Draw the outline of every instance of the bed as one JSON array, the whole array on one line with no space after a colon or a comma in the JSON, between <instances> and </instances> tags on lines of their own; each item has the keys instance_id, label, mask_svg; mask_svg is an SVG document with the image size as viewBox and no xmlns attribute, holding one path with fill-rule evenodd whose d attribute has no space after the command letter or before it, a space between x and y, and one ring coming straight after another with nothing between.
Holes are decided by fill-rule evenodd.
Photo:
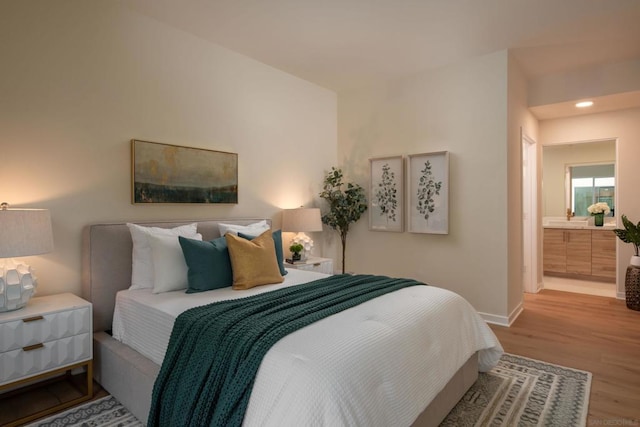
<instances>
[{"instance_id":1,"label":"bed","mask_svg":"<svg viewBox=\"0 0 640 427\"><path fill-rule=\"evenodd\" d=\"M132 238L126 223L93 224L85 228L83 235L83 297L92 302L94 317L94 377L104 388L121 402L138 418L145 422L149 412L154 381L158 375L168 339L167 331L181 310L192 306L194 300L182 292L152 295L143 291L127 291L131 283ZM486 370L499 359L502 349L496 338L476 313L466 308L460 297L439 288L419 286L419 292L430 292L429 298L439 302L437 307L444 307L444 300L457 300L455 311L435 309L439 314L429 322L437 326L431 336L455 336L459 343L452 349L438 340L425 353L424 359L446 361L450 366L443 368L434 364L433 374L419 376L420 381L415 381L416 376L405 372L408 390L396 389L403 407L396 410L397 402L387 402L383 394L377 405L375 397L367 396L375 407L346 415L339 413L335 419L333 412L345 412L338 403L327 401L317 405L317 396L308 398L310 407L299 411L323 411L335 404L337 409L313 416L315 425L329 425L341 420L340 424L373 425L389 425L392 419L394 425L430 426L439 424L476 380L479 369ZM404 289L360 305L368 312L358 314L359 306L334 315L293 333L277 343L267 354L256 378L244 425L274 425L286 410L286 395L295 396L298 403L300 394L294 387L296 380L304 385L301 379L307 373L290 369L297 374L287 376L286 365L293 365L282 356L290 346L295 357L316 351L311 344L318 339L308 337L309 332L323 335L323 330L349 329L340 327L353 316L376 316L398 302L384 303L383 298L399 298ZM238 292L268 292L270 287L303 286L305 281L323 278L321 274L290 269L283 284L261 286L248 291L219 290L197 294L200 301L210 301L202 296L209 293L213 299L227 298ZM252 224L262 219L199 220L197 228L204 241L220 237L218 226L220 222L242 225ZM340 365L367 358L357 346L345 350L344 361L338 360L332 370L341 369ZM170 228L191 223L191 221L167 221L140 224L146 226ZM463 317L472 324L458 334L456 320ZM133 316L131 323L145 325L136 331L121 325ZM410 331L412 319L395 319L402 322L402 331ZM268 391L275 387L281 390L279 403ZM140 316L142 306L150 309L152 314ZM342 335L343 340L358 341L355 336ZM346 395L364 395L357 388ZM435 390L420 390L422 382ZM471 345L477 347L469 351L468 341L479 341ZM378 382L378 389L384 389L388 384ZM349 386L358 387L358 381L350 381ZM320 388L310 392L325 395ZM378 369L364 370L368 376ZM111 330L115 324L117 332L112 335ZM419 409L413 407L422 398ZM380 358L380 367L386 362ZM387 334L396 337L404 334ZM324 382L312 380L312 384ZM281 368L267 368L277 365Z\"/></svg>"}]
</instances>

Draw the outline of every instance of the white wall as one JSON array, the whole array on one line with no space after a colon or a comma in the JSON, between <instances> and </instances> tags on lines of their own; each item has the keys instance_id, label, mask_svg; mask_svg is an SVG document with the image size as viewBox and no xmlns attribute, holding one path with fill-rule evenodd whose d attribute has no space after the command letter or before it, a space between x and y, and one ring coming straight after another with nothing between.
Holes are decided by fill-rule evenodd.
<instances>
[{"instance_id":1,"label":"white wall","mask_svg":"<svg viewBox=\"0 0 640 427\"><path fill-rule=\"evenodd\" d=\"M528 103L530 107L538 106L595 97L636 91L640 89L640 59L625 62L582 68L577 70L543 76L533 79L529 83L529 96Z\"/></svg>"},{"instance_id":2,"label":"white wall","mask_svg":"<svg viewBox=\"0 0 640 427\"><path fill-rule=\"evenodd\" d=\"M507 146L507 87L508 59L506 51L476 58L451 66L404 79L389 82L385 85L339 94L338 123L339 160L350 180L358 183L368 189L369 175L369 158L396 155L404 155L445 150L450 152L450 211L448 235L378 232L369 231L367 214L351 230L347 239L347 271L364 272L410 277L456 291L468 299L477 310L504 320L508 315L508 286L510 264L508 242L508 189Z\"/></svg>"},{"instance_id":3,"label":"white wall","mask_svg":"<svg viewBox=\"0 0 640 427\"><path fill-rule=\"evenodd\" d=\"M0 157L0 198L16 207L50 208L54 230L55 252L25 260L37 269L40 295L66 291L80 293L81 231L87 224L106 221L246 217L267 216L280 226L280 209L312 204L319 190L324 172L337 162L337 96L332 92L135 13L113 2L74 0L1 2L0 7ZM235 205L131 205L130 142L132 138L239 153L239 203Z\"/></svg>"},{"instance_id":4,"label":"white wall","mask_svg":"<svg viewBox=\"0 0 640 427\"><path fill-rule=\"evenodd\" d=\"M508 107L507 130L508 139L507 144L507 212L508 277L506 297L509 322L512 322L522 309L523 297L523 268L524 264L523 231L523 198L522 137L526 136L536 142L538 134L538 122L528 109L528 82L523 71L513 56L509 54L508 63ZM539 265L535 278L536 284L542 282L542 269ZM540 219L539 214L534 217L539 229ZM538 260L542 259L542 251L540 246L537 251L539 255Z\"/></svg>"},{"instance_id":5,"label":"white wall","mask_svg":"<svg viewBox=\"0 0 640 427\"><path fill-rule=\"evenodd\" d=\"M617 199L616 214L617 225L621 227L620 215L624 214L631 220L635 222L640 221L640 198L637 193L640 186L640 176L637 163L640 156L640 109L636 108L607 113L595 114L540 122L540 142L546 145L578 141L605 139L617 139L617 153L616 162L617 172L616 195ZM617 289L619 297L624 297L624 278L630 257L633 253L632 245L625 244L617 239L617 256L618 262Z\"/></svg>"}]
</instances>

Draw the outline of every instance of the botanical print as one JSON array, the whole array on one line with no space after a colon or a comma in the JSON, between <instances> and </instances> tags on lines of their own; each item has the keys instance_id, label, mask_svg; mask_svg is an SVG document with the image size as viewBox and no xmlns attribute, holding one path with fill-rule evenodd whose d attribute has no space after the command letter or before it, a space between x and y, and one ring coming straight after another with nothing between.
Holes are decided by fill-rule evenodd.
<instances>
[{"instance_id":1,"label":"botanical print","mask_svg":"<svg viewBox=\"0 0 640 427\"><path fill-rule=\"evenodd\" d=\"M132 140L132 164L133 168L132 185L132 193L133 203L238 203L238 154L136 140Z\"/></svg>"},{"instance_id":2,"label":"botanical print","mask_svg":"<svg viewBox=\"0 0 640 427\"><path fill-rule=\"evenodd\" d=\"M402 156L388 157L370 159L370 170L371 176L369 216L370 218L370 229L377 231L403 231L403 198L404 160Z\"/></svg>"},{"instance_id":3,"label":"botanical print","mask_svg":"<svg viewBox=\"0 0 640 427\"><path fill-rule=\"evenodd\" d=\"M421 175L418 182L417 197L418 203L416 208L421 215L423 215L425 220L428 221L430 212L431 214L435 209L434 196L440 195L440 191L442 186L442 181L436 181L434 178L430 161L426 161L424 164L424 169L420 171Z\"/></svg>"},{"instance_id":4,"label":"botanical print","mask_svg":"<svg viewBox=\"0 0 640 427\"><path fill-rule=\"evenodd\" d=\"M448 193L449 155L447 151L410 155L408 161L408 185L409 199L407 208L409 223L408 228L410 232L419 233L448 234Z\"/></svg>"},{"instance_id":5,"label":"botanical print","mask_svg":"<svg viewBox=\"0 0 640 427\"><path fill-rule=\"evenodd\" d=\"M397 192L395 178L395 172L390 171L390 167L388 163L385 163L382 167L382 176L375 194L377 204L380 209L380 215L385 216L388 222L389 220L394 221L396 220L396 211L398 203L397 198Z\"/></svg>"}]
</instances>

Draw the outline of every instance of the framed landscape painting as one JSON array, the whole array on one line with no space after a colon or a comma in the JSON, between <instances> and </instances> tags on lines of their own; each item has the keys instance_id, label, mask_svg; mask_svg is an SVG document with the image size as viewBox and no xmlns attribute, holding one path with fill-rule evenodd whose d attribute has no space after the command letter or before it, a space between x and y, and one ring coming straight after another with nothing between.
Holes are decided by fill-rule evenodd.
<instances>
[{"instance_id":1,"label":"framed landscape painting","mask_svg":"<svg viewBox=\"0 0 640 427\"><path fill-rule=\"evenodd\" d=\"M238 203L238 153L232 153L187 147L137 140L132 140L132 203Z\"/></svg>"},{"instance_id":2,"label":"framed landscape painting","mask_svg":"<svg viewBox=\"0 0 640 427\"><path fill-rule=\"evenodd\" d=\"M403 156L394 156L392 157L374 158L370 160L370 176L369 229L373 231L382 231L403 232L404 202L404 161Z\"/></svg>"},{"instance_id":3,"label":"framed landscape painting","mask_svg":"<svg viewBox=\"0 0 640 427\"><path fill-rule=\"evenodd\" d=\"M418 154L408 156L408 231L415 233L448 234L449 196L449 155L448 151Z\"/></svg>"}]
</instances>

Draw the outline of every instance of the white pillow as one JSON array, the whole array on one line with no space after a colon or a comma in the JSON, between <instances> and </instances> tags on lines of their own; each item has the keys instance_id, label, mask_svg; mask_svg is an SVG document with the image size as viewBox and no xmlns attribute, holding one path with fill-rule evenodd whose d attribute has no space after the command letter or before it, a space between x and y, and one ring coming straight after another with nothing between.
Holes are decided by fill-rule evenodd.
<instances>
[{"instance_id":1,"label":"white pillow","mask_svg":"<svg viewBox=\"0 0 640 427\"><path fill-rule=\"evenodd\" d=\"M152 234L147 237L150 243L153 265L154 280L152 293L160 293L179 290L187 288L188 282L188 269L179 240L178 236L156 234Z\"/></svg>"},{"instance_id":2,"label":"white pillow","mask_svg":"<svg viewBox=\"0 0 640 427\"><path fill-rule=\"evenodd\" d=\"M261 221L247 225L242 225L219 223L218 225L219 231L221 236L223 236L228 232L229 232L237 236L239 232L250 235L256 236L261 234L270 228L265 219Z\"/></svg>"},{"instance_id":3,"label":"white pillow","mask_svg":"<svg viewBox=\"0 0 640 427\"><path fill-rule=\"evenodd\" d=\"M154 278L151 249L148 238L149 235L158 235L181 236L198 240L202 239L201 235L197 233L197 223L180 226L171 229L155 227L146 227L135 224L127 223L133 242L132 265L132 272L131 285L129 289L134 289L153 288Z\"/></svg>"}]
</instances>

